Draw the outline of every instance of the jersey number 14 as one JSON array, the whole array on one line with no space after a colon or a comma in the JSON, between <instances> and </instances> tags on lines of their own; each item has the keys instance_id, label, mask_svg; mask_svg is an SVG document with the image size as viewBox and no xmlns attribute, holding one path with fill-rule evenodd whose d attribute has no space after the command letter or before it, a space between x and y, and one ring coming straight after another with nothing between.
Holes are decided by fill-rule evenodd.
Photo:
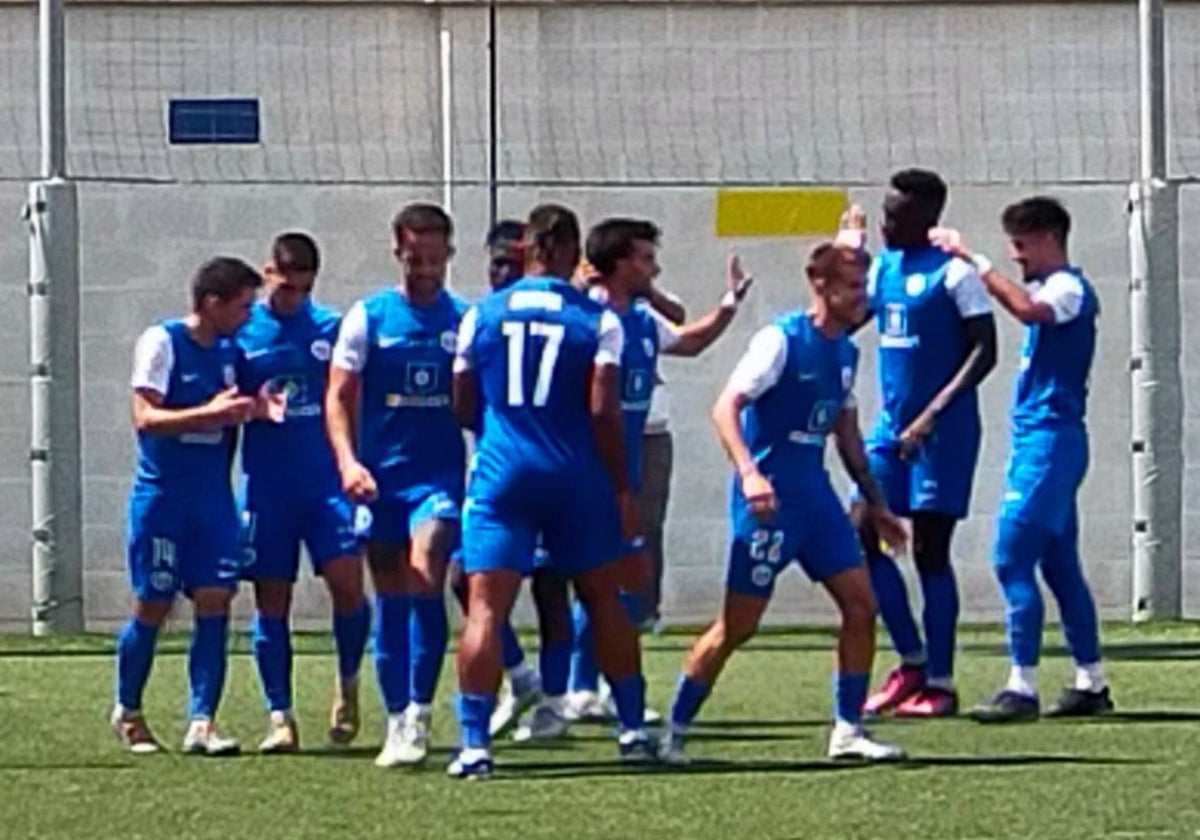
<instances>
[{"instance_id":1,"label":"jersey number 14","mask_svg":"<svg viewBox=\"0 0 1200 840\"><path fill-rule=\"evenodd\" d=\"M527 322L505 321L500 325L508 343L507 374L507 401L510 406L526 406L526 398L524 378L524 365L526 344L529 337L539 337L544 338L532 400L532 406L541 407L547 404L553 379L555 367L565 330L563 325L535 321Z\"/></svg>"}]
</instances>

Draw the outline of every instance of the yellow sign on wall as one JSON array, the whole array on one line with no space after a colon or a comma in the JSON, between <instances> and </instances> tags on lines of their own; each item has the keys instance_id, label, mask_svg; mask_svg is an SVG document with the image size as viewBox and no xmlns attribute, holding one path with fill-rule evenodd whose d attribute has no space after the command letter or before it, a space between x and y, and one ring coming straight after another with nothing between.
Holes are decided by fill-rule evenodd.
<instances>
[{"instance_id":1,"label":"yellow sign on wall","mask_svg":"<svg viewBox=\"0 0 1200 840\"><path fill-rule=\"evenodd\" d=\"M792 188L782 189L760 188L718 189L716 200L716 235L720 237L803 237L829 236L836 232L839 220L848 203L848 197L845 190L836 188Z\"/></svg>"}]
</instances>

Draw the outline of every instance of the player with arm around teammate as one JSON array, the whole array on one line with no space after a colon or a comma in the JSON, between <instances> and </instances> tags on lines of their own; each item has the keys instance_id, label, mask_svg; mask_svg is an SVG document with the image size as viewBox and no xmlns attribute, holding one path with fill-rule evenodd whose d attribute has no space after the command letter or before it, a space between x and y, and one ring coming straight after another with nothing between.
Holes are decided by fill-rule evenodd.
<instances>
[{"instance_id":1,"label":"player with arm around teammate","mask_svg":"<svg viewBox=\"0 0 1200 840\"><path fill-rule=\"evenodd\" d=\"M656 311L646 299L659 272L658 255L660 231L651 221L619 217L604 220L592 228L587 237L587 259L594 272L588 294L609 307L620 318L625 339L621 359L620 382L627 476L635 499L641 495L642 438L654 390L657 386L660 355L696 357L710 347L731 323L753 280L745 276L736 255L730 255L723 297L717 306L695 321L677 327ZM608 704L601 700L599 672L593 653L592 633L586 610L576 602L569 700L564 707L559 696L562 686L556 674L542 673L546 706L563 711L567 720L603 715ZM626 603L632 620L640 626L647 616L640 611L646 601L646 590L652 586L652 569L649 576L627 594ZM543 710L529 721L528 733L535 738L561 733L561 726L538 726L554 719ZM638 534L638 548L644 544L644 535Z\"/></svg>"},{"instance_id":2,"label":"player with arm around teammate","mask_svg":"<svg viewBox=\"0 0 1200 840\"><path fill-rule=\"evenodd\" d=\"M190 721L183 744L183 752L215 756L237 754L239 743L218 733L213 723L225 682L229 609L240 571L237 516L230 472L236 427L256 416L281 416L280 404L261 395L239 395L236 382L237 348L231 338L248 318L262 277L241 260L219 257L200 266L191 283L192 311L184 318L165 321L146 330L137 341L132 378L132 416L137 439L137 466L128 509L127 564L135 600L132 616L117 638L116 703L110 720L115 735L134 754L154 753L161 749L142 715L143 692L151 671L158 632L180 591L193 601L194 619L188 662Z\"/></svg>"},{"instance_id":3,"label":"player with arm around teammate","mask_svg":"<svg viewBox=\"0 0 1200 840\"><path fill-rule=\"evenodd\" d=\"M1031 197L1007 207L1001 218L1012 258L1022 269L1024 284L1007 279L982 255L974 254L955 230L932 232L933 243L976 265L991 296L1026 328L1012 412L1012 441L992 563L1007 603L1007 637L1012 666L1006 687L972 713L981 723L1033 720L1040 716L1036 677L1045 612L1036 574L1038 570L1058 603L1066 644L1075 663L1075 679L1046 714L1057 718L1105 714L1114 708L1102 668L1097 611L1079 559L1077 497L1088 464L1088 441L1085 417L1089 378L1094 355L1099 304L1095 291L1080 269L1071 265L1066 252L1071 218L1061 204L1050 197Z\"/></svg>"},{"instance_id":4,"label":"player with arm around teammate","mask_svg":"<svg viewBox=\"0 0 1200 840\"><path fill-rule=\"evenodd\" d=\"M265 753L287 753L299 749L299 736L292 710L292 656L289 622L293 586L298 575L300 542L306 546L315 571L325 581L333 603L333 628L338 660L338 681L329 734L334 743L350 744L359 729L358 686L359 669L370 628L370 612L364 596L361 562L352 506L343 493L339 475L325 433L323 406L330 358L340 322L339 313L312 300L312 291L321 264L317 245L307 234L292 232L275 237L264 273L265 294L236 338L243 354L238 379L243 390L254 392L265 386L287 397L285 422L254 421L246 427L242 453L244 480L242 523L247 562L242 577L253 582L257 609L254 624L254 654L270 718L269 732L259 749Z\"/></svg>"},{"instance_id":5,"label":"player with arm around teammate","mask_svg":"<svg viewBox=\"0 0 1200 840\"><path fill-rule=\"evenodd\" d=\"M996 364L996 331L989 298L974 266L931 245L927 234L938 222L947 200L947 184L934 172L914 168L894 174L884 204L882 230L886 247L876 256L869 275L870 304L879 335L880 414L868 445L872 472L893 511L911 521L912 553L922 592L924 641L913 616L901 572L867 521L861 535L880 615L901 661L867 702L867 711L910 717L952 716L959 708L952 675L959 604L957 585L951 561L951 541L958 521L967 516L982 434L976 389Z\"/></svg>"},{"instance_id":6,"label":"player with arm around teammate","mask_svg":"<svg viewBox=\"0 0 1200 840\"><path fill-rule=\"evenodd\" d=\"M572 580L596 627L597 657L612 686L621 721L620 752L627 760L649 760L654 748L644 728L644 689L637 632L620 602L620 590L646 558L625 559L623 541L638 534L636 511L626 476L618 379L623 334L618 317L567 282L580 257L580 229L575 215L559 205L541 205L531 212L526 229L527 277L479 302L462 320L455 366L455 409L464 426L474 425L482 409L483 419L464 510L463 559L469 601L458 654L459 685L458 710L463 746L447 770L459 778L486 778L492 771L489 724L501 671L501 635L540 536L556 570Z\"/></svg>"},{"instance_id":7,"label":"player with arm around teammate","mask_svg":"<svg viewBox=\"0 0 1200 840\"><path fill-rule=\"evenodd\" d=\"M436 205L418 203L406 206L393 220L394 252L402 271L399 283L354 304L343 320L333 352L326 403L327 431L345 493L369 512L367 559L376 591L375 664L388 719L385 743L375 763L382 767L419 764L427 755L432 702L449 636L443 593L448 559L457 542L465 468L465 442L451 405L450 382L455 338L464 305L444 289L447 264L452 255L453 225L448 215Z\"/></svg>"},{"instance_id":8,"label":"player with arm around teammate","mask_svg":"<svg viewBox=\"0 0 1200 840\"><path fill-rule=\"evenodd\" d=\"M730 507L731 531L725 594L721 614L693 646L685 661L659 755L665 762L687 764L684 739L731 653L753 636L772 596L777 576L794 561L829 591L841 615L834 686L834 726L828 749L829 757L883 761L903 758L900 748L872 738L860 724L874 652L875 603L856 533L831 484L823 463L826 437L834 436L842 462L864 497L869 523L894 546L907 539L902 524L890 511L867 466L852 388L859 353L845 333L864 318L866 256L859 248L825 242L813 250L805 267L814 300L809 310L790 313L757 333L713 408L718 437L735 469Z\"/></svg>"}]
</instances>

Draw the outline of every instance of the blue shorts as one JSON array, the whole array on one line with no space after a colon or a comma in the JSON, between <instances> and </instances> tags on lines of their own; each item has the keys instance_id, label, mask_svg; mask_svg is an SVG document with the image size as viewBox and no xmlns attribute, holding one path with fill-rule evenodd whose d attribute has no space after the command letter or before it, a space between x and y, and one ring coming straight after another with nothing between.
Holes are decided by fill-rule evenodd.
<instances>
[{"instance_id":1,"label":"blue shorts","mask_svg":"<svg viewBox=\"0 0 1200 840\"><path fill-rule=\"evenodd\" d=\"M606 474L601 473L592 480L567 480L559 487L547 487L536 493L469 496L464 509L463 524L463 569L466 574L506 570L530 574L534 567L551 569L567 577L575 577L600 567L623 556L620 522L615 496Z\"/></svg>"},{"instance_id":2,"label":"blue shorts","mask_svg":"<svg viewBox=\"0 0 1200 840\"><path fill-rule=\"evenodd\" d=\"M976 426L953 431L936 430L908 460L901 458L897 442L876 436L867 446L871 472L884 494L889 508L899 516L909 517L918 512L940 513L959 519L965 518L969 510L981 436Z\"/></svg>"},{"instance_id":3,"label":"blue shorts","mask_svg":"<svg viewBox=\"0 0 1200 840\"><path fill-rule=\"evenodd\" d=\"M1075 509L1076 493L1085 475L1088 464L1088 444L1085 430L1080 429L1034 432L1015 435L1006 472L1006 486L1000 509L1000 518L1029 523L1042 528L1053 535L1060 535L1069 527Z\"/></svg>"},{"instance_id":4,"label":"blue shorts","mask_svg":"<svg viewBox=\"0 0 1200 840\"><path fill-rule=\"evenodd\" d=\"M131 588L140 601L171 601L180 591L187 595L202 587L236 590L242 561L239 540L239 522L232 492L215 494L202 500L191 498L181 499L177 494L159 489L135 486L130 498L128 511L127 562Z\"/></svg>"},{"instance_id":5,"label":"blue shorts","mask_svg":"<svg viewBox=\"0 0 1200 840\"><path fill-rule=\"evenodd\" d=\"M817 483L806 493L781 497L774 519L766 523L758 521L752 514L735 481L730 507L732 539L728 553L726 587L730 591L765 599L771 598L778 575L793 562L797 562L812 581L820 582L863 564L863 556L856 533L836 493L825 478L823 485Z\"/></svg>"},{"instance_id":6,"label":"blue shorts","mask_svg":"<svg viewBox=\"0 0 1200 840\"><path fill-rule=\"evenodd\" d=\"M328 562L344 556L357 556L360 546L355 527L353 505L334 487L327 492L314 494L304 489L247 480L241 515L241 536L243 548L243 580L283 580L295 582L299 568L299 549L302 541L308 552L315 572L318 576Z\"/></svg>"},{"instance_id":7,"label":"blue shorts","mask_svg":"<svg viewBox=\"0 0 1200 840\"><path fill-rule=\"evenodd\" d=\"M461 516L460 495L453 490L431 485L412 489L393 496L382 496L366 507L369 514L358 526L361 533L371 541L399 546L406 545L418 529L426 523L433 520L457 521Z\"/></svg>"}]
</instances>

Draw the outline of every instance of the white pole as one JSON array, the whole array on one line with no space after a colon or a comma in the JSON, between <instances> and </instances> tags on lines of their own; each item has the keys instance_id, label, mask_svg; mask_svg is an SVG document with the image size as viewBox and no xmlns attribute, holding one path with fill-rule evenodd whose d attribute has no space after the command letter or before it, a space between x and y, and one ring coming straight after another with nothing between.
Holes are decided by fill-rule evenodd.
<instances>
[{"instance_id":1,"label":"white pole","mask_svg":"<svg viewBox=\"0 0 1200 840\"><path fill-rule=\"evenodd\" d=\"M453 149L453 93L452 70L452 38L450 28L444 23L440 33L441 90L442 163L443 201L444 209L452 215Z\"/></svg>"},{"instance_id":2,"label":"white pole","mask_svg":"<svg viewBox=\"0 0 1200 840\"><path fill-rule=\"evenodd\" d=\"M39 0L39 106L42 180L30 185L26 217L30 227L30 268L29 297L30 331L32 570L32 631L39 636L57 632L83 632L84 624L82 597L82 515L79 377L79 308L77 196L74 184L66 180L66 145L63 8L61 0Z\"/></svg>"},{"instance_id":3,"label":"white pole","mask_svg":"<svg viewBox=\"0 0 1200 840\"><path fill-rule=\"evenodd\" d=\"M1140 177L1130 188L1131 336L1132 453L1134 520L1133 620L1178 619L1182 612L1182 544L1183 404L1180 366L1181 326L1178 268L1178 189L1167 180L1166 149L1165 36L1162 0L1139 0L1140 76Z\"/></svg>"}]
</instances>

